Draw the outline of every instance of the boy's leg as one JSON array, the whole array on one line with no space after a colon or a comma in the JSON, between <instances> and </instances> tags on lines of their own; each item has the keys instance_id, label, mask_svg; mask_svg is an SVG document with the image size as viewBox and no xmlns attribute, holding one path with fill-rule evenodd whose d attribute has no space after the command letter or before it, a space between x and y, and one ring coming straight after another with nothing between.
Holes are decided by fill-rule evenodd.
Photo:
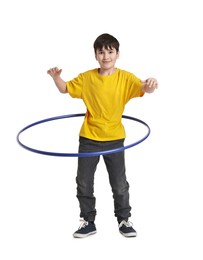
<instances>
[{"instance_id":1,"label":"boy's leg","mask_svg":"<svg viewBox=\"0 0 203 260\"><path fill-rule=\"evenodd\" d=\"M131 215L130 210L131 212L131 207L129 203L129 185L126 178L125 168L125 164L124 151L116 153L110 154L108 154L103 156L109 175L109 179L111 186L113 194L114 201L115 215L116 216L119 223L123 220L128 220L128 219ZM123 146L123 140L119 140L111 143L115 146L114 147L110 149L121 147Z\"/></svg>"},{"instance_id":2,"label":"boy's leg","mask_svg":"<svg viewBox=\"0 0 203 260\"><path fill-rule=\"evenodd\" d=\"M91 157L79 157L78 160L78 167L76 180L77 186L77 197L79 201L80 209L80 217L89 222L93 222L95 219L96 211L95 206L94 187L94 176L98 162L99 162L99 156L95 156ZM92 152L92 148L94 151L94 148L92 144L92 141L84 138L80 138L80 142L79 151L80 153L85 152Z\"/></svg>"}]
</instances>

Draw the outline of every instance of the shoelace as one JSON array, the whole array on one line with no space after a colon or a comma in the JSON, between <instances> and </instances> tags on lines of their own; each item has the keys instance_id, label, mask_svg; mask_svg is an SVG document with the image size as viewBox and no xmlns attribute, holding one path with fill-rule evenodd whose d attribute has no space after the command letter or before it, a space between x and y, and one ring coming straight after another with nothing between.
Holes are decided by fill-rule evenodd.
<instances>
[{"instance_id":1,"label":"shoelace","mask_svg":"<svg viewBox=\"0 0 203 260\"><path fill-rule=\"evenodd\" d=\"M123 220L119 225L119 228L123 226L121 225L125 225L127 227L132 227L133 225L133 223L132 222Z\"/></svg>"},{"instance_id":2,"label":"shoelace","mask_svg":"<svg viewBox=\"0 0 203 260\"><path fill-rule=\"evenodd\" d=\"M78 229L79 230L86 227L88 224L89 223L85 220L81 220L80 219L81 223Z\"/></svg>"}]
</instances>

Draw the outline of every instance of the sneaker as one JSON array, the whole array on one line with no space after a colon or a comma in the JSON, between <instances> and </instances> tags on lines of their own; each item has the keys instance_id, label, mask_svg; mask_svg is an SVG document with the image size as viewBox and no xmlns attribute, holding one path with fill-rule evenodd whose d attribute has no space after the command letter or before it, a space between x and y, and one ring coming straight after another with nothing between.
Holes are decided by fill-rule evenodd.
<instances>
[{"instance_id":1,"label":"sneaker","mask_svg":"<svg viewBox=\"0 0 203 260\"><path fill-rule=\"evenodd\" d=\"M94 223L92 222L88 222L84 220L83 220L79 228L78 229L73 235L75 238L84 238L90 235L92 235L96 233L96 227Z\"/></svg>"},{"instance_id":2,"label":"sneaker","mask_svg":"<svg viewBox=\"0 0 203 260\"><path fill-rule=\"evenodd\" d=\"M135 237L137 236L137 232L133 229L132 224L131 222L123 220L119 225L119 231L123 236L128 237Z\"/></svg>"}]
</instances>

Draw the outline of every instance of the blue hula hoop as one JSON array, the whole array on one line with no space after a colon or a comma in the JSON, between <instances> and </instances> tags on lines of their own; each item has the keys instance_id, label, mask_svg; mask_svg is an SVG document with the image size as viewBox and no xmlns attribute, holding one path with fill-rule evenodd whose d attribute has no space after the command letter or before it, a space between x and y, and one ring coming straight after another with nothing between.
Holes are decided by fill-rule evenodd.
<instances>
[{"instance_id":1,"label":"blue hula hoop","mask_svg":"<svg viewBox=\"0 0 203 260\"><path fill-rule=\"evenodd\" d=\"M93 152L81 153L66 153L52 152L40 150L35 149L28 146L27 146L20 141L20 135L26 130L36 125L44 123L55 120L63 119L65 118L78 117L85 116L84 112L79 114L73 114L58 116L45 119L35 122L25 127L21 130L19 132L17 135L17 143L25 149L35 153L51 156L68 157L88 157L109 154L120 152L124 150L128 149L141 143L142 142L149 136L150 132L150 128L147 123L139 119L129 116L123 115L122 118L123 118L135 121L140 123L144 125L148 129L147 133L144 137L137 141L131 144L118 148L109 150Z\"/></svg>"}]
</instances>

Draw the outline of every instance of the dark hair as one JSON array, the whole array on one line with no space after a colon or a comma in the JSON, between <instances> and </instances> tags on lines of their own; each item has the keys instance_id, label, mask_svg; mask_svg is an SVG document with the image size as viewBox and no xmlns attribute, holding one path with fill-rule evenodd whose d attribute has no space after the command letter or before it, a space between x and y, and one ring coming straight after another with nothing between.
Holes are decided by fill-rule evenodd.
<instances>
[{"instance_id":1,"label":"dark hair","mask_svg":"<svg viewBox=\"0 0 203 260\"><path fill-rule=\"evenodd\" d=\"M107 49L111 48L109 49L115 48L118 53L119 51L119 43L117 39L113 36L109 34L105 33L97 37L95 41L93 46L94 48L95 54L96 52L96 50L102 50L103 48Z\"/></svg>"}]
</instances>

